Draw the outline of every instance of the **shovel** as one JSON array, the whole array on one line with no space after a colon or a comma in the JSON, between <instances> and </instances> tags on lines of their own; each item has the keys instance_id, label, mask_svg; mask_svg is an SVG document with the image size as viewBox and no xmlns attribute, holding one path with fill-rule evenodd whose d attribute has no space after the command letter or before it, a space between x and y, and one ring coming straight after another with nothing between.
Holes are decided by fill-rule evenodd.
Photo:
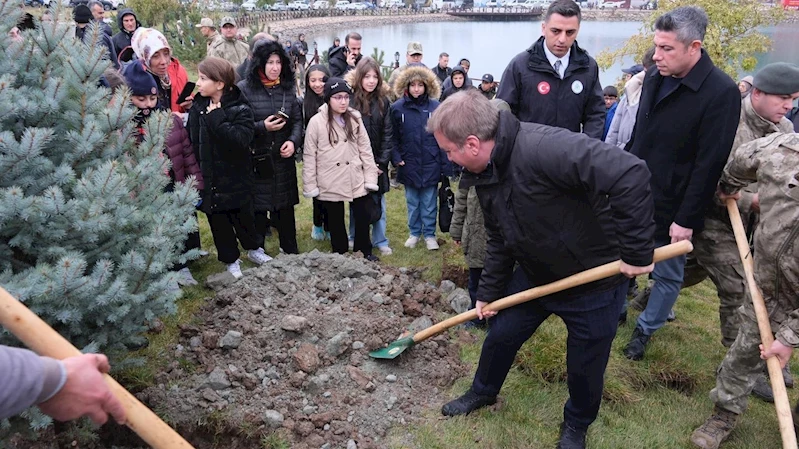
<instances>
[{"instance_id":1,"label":"shovel","mask_svg":"<svg viewBox=\"0 0 799 449\"><path fill-rule=\"evenodd\" d=\"M587 270L575 274L563 279L541 286L529 289L490 303L482 311L497 311L535 299L550 295L564 290L620 274L620 261L615 261ZM471 309L432 326L413 335L398 339L384 348L373 351L368 354L373 358L380 359L393 359L412 346L457 325L477 318L476 309ZM688 240L657 248L654 252L653 262L658 262L689 253L694 248Z\"/></svg>"},{"instance_id":2,"label":"shovel","mask_svg":"<svg viewBox=\"0 0 799 449\"><path fill-rule=\"evenodd\" d=\"M747 282L750 295L752 299L762 343L764 348L770 348L774 341L769 319L769 315L763 298L754 278L754 266L750 248L736 201L731 198L726 201L727 207ZM774 397L774 401L782 440L783 448L797 448L797 442L793 419L780 363L777 357L770 357L766 362Z\"/></svg>"},{"instance_id":3,"label":"shovel","mask_svg":"<svg viewBox=\"0 0 799 449\"><path fill-rule=\"evenodd\" d=\"M0 286L0 324L8 330L27 346L40 355L47 356L60 360L71 357L81 355L81 352L60 335L24 305L13 297L4 289ZM126 425L136 433L147 443L155 449L192 449L191 445L187 442L183 438L110 376L105 374L105 381L115 396L122 404L126 411L127 421Z\"/></svg>"}]
</instances>

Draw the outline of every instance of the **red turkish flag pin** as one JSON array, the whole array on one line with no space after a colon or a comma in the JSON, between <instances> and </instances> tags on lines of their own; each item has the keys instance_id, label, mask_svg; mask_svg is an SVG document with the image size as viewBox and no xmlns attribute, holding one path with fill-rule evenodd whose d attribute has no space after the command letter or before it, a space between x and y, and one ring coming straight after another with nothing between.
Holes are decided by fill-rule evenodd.
<instances>
[{"instance_id":1,"label":"red turkish flag pin","mask_svg":"<svg viewBox=\"0 0 799 449\"><path fill-rule=\"evenodd\" d=\"M547 95L550 91L551 88L549 83L545 81L543 81L538 84L537 89L539 93L543 95Z\"/></svg>"}]
</instances>

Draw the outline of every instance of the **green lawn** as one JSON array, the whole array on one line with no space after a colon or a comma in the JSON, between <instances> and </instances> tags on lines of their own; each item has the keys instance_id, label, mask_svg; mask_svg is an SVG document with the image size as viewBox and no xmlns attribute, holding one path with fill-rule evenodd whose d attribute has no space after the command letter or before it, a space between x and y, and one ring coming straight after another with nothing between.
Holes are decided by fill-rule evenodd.
<instances>
[{"instance_id":1,"label":"green lawn","mask_svg":"<svg viewBox=\"0 0 799 449\"><path fill-rule=\"evenodd\" d=\"M707 281L683 292L676 306L677 320L661 329L653 339L644 362L630 362L620 354L632 331L637 314L632 314L615 341L606 377L605 400L598 419L589 432L588 443L591 448L690 448L688 438L693 429L704 421L712 409L707 394L713 386L715 370L724 354L720 339L716 297L713 285ZM465 418L442 419L438 409L429 410L420 424L395 430L392 435L391 448L468 448L495 449L555 447L563 407L568 394L565 382L565 328L559 319L551 317L522 349L503 389L499 406L477 412ZM388 195L388 235L395 254L381 257L382 263L423 269L425 280L439 281L444 258L450 264L462 264L464 260L445 233L438 236L447 241L439 251L427 251L422 244L411 250L402 246L408 234L403 190L392 190ZM147 364L119 373L122 381L129 389L151 384L156 370L167 363L177 338L177 324L192 322L194 313L213 292L197 286L186 289L177 316L165 318L166 331L151 337L151 346L133 355L145 357ZM775 448L781 445L774 406L753 398L748 411L724 448ZM329 242L311 241L311 202L303 198L296 209L298 242L301 252L313 250L330 251ZM207 222L203 217L200 224L203 246L211 255L193 263L190 268L200 282L208 275L226 269L217 259ZM479 343L463 347L462 358L476 366L483 333L475 330ZM448 393L453 398L465 391L472 379L468 377L458 381ZM267 241L266 252L274 256L279 252L276 234ZM789 389L792 403L798 395ZM245 260L243 268L252 266Z\"/></svg>"}]
</instances>

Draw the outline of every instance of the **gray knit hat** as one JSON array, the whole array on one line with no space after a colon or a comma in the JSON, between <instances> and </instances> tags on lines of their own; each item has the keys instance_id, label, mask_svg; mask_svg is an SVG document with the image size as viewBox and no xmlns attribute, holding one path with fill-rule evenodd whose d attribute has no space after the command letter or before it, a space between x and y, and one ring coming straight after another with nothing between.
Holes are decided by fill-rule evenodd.
<instances>
[{"instance_id":1,"label":"gray knit hat","mask_svg":"<svg viewBox=\"0 0 799 449\"><path fill-rule=\"evenodd\" d=\"M755 74L752 85L760 91L768 94L779 95L790 95L799 92L799 67L793 64L782 62L775 62L767 65Z\"/></svg>"}]
</instances>

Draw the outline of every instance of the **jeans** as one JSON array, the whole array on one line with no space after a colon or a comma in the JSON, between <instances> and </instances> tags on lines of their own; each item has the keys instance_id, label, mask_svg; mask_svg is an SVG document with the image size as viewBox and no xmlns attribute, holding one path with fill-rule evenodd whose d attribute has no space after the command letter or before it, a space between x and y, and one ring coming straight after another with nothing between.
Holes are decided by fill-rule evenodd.
<instances>
[{"instance_id":1,"label":"jeans","mask_svg":"<svg viewBox=\"0 0 799 449\"><path fill-rule=\"evenodd\" d=\"M637 326L642 328L644 335L651 335L666 323L668 316L676 301L682 286L686 256L684 255L656 263L652 275L654 282L646 309L638 316ZM663 246L670 243L670 241L656 241L656 247Z\"/></svg>"},{"instance_id":2,"label":"jeans","mask_svg":"<svg viewBox=\"0 0 799 449\"><path fill-rule=\"evenodd\" d=\"M409 232L411 236L429 238L435 238L436 232L437 196L437 186L418 189L405 185L405 192L407 207Z\"/></svg>"},{"instance_id":3,"label":"jeans","mask_svg":"<svg viewBox=\"0 0 799 449\"><path fill-rule=\"evenodd\" d=\"M381 206L382 212L380 220L378 222L371 225L371 238L372 246L377 248L384 247L388 247L389 243L389 239L386 235L386 203L385 194L381 196ZM350 241L354 241L355 237L355 223L353 219L353 207L350 203L349 238Z\"/></svg>"},{"instance_id":4,"label":"jeans","mask_svg":"<svg viewBox=\"0 0 799 449\"><path fill-rule=\"evenodd\" d=\"M618 314L629 285L625 282L608 291L587 294L570 299L542 298L517 305L501 311L488 322L491 326L483 345L479 363L471 389L479 395L497 396L519 349L535 332L540 325L552 314L559 316L565 323L568 331L566 360L567 366L567 384L570 396L564 407L564 422L576 429L585 430L597 417L601 402L604 385L604 376L613 340L616 334L618 322ZM517 268L508 293L523 291L531 287L521 268Z\"/></svg>"}]
</instances>

